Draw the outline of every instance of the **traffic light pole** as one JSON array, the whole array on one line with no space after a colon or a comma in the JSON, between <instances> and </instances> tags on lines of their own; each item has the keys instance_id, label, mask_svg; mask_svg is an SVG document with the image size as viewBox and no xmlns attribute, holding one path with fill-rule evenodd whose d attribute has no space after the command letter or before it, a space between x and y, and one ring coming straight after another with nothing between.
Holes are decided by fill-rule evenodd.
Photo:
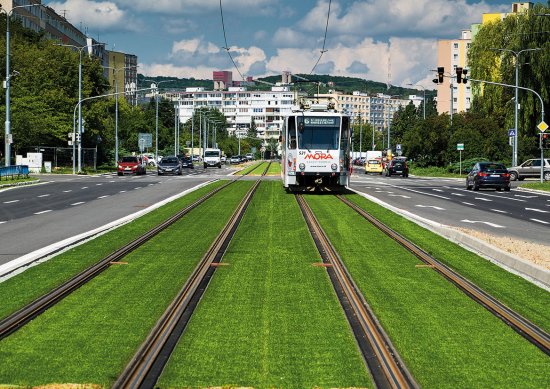
<instances>
[{"instance_id":1,"label":"traffic light pole","mask_svg":"<svg viewBox=\"0 0 550 389\"><path fill-rule=\"evenodd\" d=\"M519 89L525 90L534 93L539 99L541 103L541 123L544 122L544 103L542 98L539 93L538 93L532 89L516 85L512 85L501 83L489 81L473 79L469 78L467 79L473 82L476 82L501 86L507 87L516 88L516 92ZM541 146L541 159L540 182L544 182L544 150ZM518 135L516 131L516 137ZM516 151L517 153L517 148Z\"/></svg>"}]
</instances>

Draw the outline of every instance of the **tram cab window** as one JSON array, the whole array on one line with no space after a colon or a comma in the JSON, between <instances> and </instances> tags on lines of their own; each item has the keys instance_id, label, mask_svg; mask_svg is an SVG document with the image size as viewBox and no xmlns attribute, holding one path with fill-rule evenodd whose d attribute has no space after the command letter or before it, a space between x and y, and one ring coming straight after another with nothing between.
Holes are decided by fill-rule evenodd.
<instances>
[{"instance_id":1,"label":"tram cab window","mask_svg":"<svg viewBox=\"0 0 550 389\"><path fill-rule=\"evenodd\" d=\"M295 119L296 118L292 117L288 120L288 148L292 149L296 149L297 145L296 138L296 132Z\"/></svg>"},{"instance_id":2,"label":"tram cab window","mask_svg":"<svg viewBox=\"0 0 550 389\"><path fill-rule=\"evenodd\" d=\"M339 148L340 120L338 117L319 117L312 116L308 117L298 117L299 124L298 139L298 146L300 149L331 150L336 150Z\"/></svg>"}]
</instances>

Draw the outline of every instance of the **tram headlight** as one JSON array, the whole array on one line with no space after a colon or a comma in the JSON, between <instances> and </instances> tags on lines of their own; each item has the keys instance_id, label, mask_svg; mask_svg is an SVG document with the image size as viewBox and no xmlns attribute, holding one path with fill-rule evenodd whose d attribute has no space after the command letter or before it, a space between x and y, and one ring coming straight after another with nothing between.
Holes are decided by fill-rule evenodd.
<instances>
[{"instance_id":1,"label":"tram headlight","mask_svg":"<svg viewBox=\"0 0 550 389\"><path fill-rule=\"evenodd\" d=\"M299 169L302 171L305 170L305 165L304 163L300 163L299 165Z\"/></svg>"},{"instance_id":2,"label":"tram headlight","mask_svg":"<svg viewBox=\"0 0 550 389\"><path fill-rule=\"evenodd\" d=\"M336 171L337 169L337 164L335 163L334 162L331 166L332 170Z\"/></svg>"}]
</instances>

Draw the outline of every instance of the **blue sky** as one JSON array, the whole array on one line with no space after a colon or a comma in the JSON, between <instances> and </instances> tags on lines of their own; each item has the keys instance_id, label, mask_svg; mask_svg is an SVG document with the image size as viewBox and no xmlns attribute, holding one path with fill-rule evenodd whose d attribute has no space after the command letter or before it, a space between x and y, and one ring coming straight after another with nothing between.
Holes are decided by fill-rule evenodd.
<instances>
[{"instance_id":1,"label":"blue sky","mask_svg":"<svg viewBox=\"0 0 550 389\"><path fill-rule=\"evenodd\" d=\"M392 85L404 86L408 83L416 83L432 88L430 69L436 67L437 39L459 38L461 30L469 28L470 24L480 22L484 12L510 12L512 1L445 0L332 0L325 51L314 73L366 78L386 83L390 77ZM64 15L74 25L81 28L94 38L107 43L109 49L138 55L139 72L151 76L163 76L190 77L210 79L214 70L232 70L234 81L241 78L227 54L221 20L220 0L43 0L43 4L48 5ZM319 58L326 26L329 0L222 0L223 13L227 44L241 74L255 77L279 74L284 71L309 74ZM388 56L392 64L388 73Z\"/></svg>"}]
</instances>

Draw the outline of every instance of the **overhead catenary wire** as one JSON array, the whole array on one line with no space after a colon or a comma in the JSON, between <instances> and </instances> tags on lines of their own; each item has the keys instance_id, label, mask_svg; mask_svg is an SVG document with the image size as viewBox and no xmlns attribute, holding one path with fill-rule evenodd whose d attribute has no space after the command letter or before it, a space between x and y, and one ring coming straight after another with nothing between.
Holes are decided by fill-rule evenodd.
<instances>
[{"instance_id":1,"label":"overhead catenary wire","mask_svg":"<svg viewBox=\"0 0 550 389\"><path fill-rule=\"evenodd\" d=\"M331 5L331 0L329 0L329 1L326 24L322 48L320 53L321 53L317 61L309 74L311 75L314 71L316 67L319 63L323 55L327 50L325 48L328 29L330 17Z\"/></svg>"},{"instance_id":2,"label":"overhead catenary wire","mask_svg":"<svg viewBox=\"0 0 550 389\"><path fill-rule=\"evenodd\" d=\"M241 72L240 71L235 61L230 52L230 49L227 40L224 22L223 9L222 4L222 0L220 0L219 3L221 17L222 27L224 38L225 47L222 47L225 49L235 68L241 77L244 82L245 78Z\"/></svg>"}]
</instances>

